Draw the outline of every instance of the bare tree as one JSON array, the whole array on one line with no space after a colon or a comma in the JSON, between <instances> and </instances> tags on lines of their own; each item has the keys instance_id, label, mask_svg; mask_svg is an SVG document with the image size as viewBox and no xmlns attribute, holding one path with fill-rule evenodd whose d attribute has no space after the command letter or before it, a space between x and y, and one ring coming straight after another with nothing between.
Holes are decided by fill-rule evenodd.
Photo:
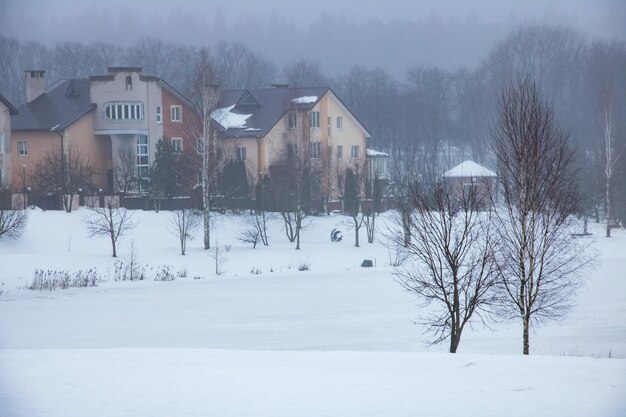
<instances>
[{"instance_id":1,"label":"bare tree","mask_svg":"<svg viewBox=\"0 0 626 417\"><path fill-rule=\"evenodd\" d=\"M115 206L115 202L109 198L105 198L105 207L91 208L90 213L84 220L86 226L90 237L98 237L105 236L109 238L112 246L112 256L117 258L117 242L120 237L123 236L136 226L131 212L125 208L120 208Z\"/></svg>"},{"instance_id":2,"label":"bare tree","mask_svg":"<svg viewBox=\"0 0 626 417\"><path fill-rule=\"evenodd\" d=\"M363 225L364 221L361 209L361 198L360 194L361 182L361 175L356 165L353 170L352 168L347 168L345 172L343 192L344 208L344 212L352 219L355 235L355 247L359 247L359 235L360 229Z\"/></svg>"},{"instance_id":3,"label":"bare tree","mask_svg":"<svg viewBox=\"0 0 626 417\"><path fill-rule=\"evenodd\" d=\"M136 154L133 146L126 146L118 149L118 156L115 160L114 169L113 168L117 189L127 195L131 192L139 189L136 168Z\"/></svg>"},{"instance_id":4,"label":"bare tree","mask_svg":"<svg viewBox=\"0 0 626 417\"><path fill-rule=\"evenodd\" d=\"M196 148L202 159L200 175L200 182L202 193L202 202L204 246L205 250L210 249L211 229L211 206L210 191L217 182L219 170L221 162L217 156L217 145L215 141L215 127L212 117L219 99L219 87L216 83L216 77L211 57L208 50L202 49L199 54L194 75L191 82L194 92L191 98L197 112L198 122Z\"/></svg>"},{"instance_id":5,"label":"bare tree","mask_svg":"<svg viewBox=\"0 0 626 417\"><path fill-rule=\"evenodd\" d=\"M27 214L26 210L7 210L0 208L0 239L4 236L14 239L19 238L23 232L27 222Z\"/></svg>"},{"instance_id":6,"label":"bare tree","mask_svg":"<svg viewBox=\"0 0 626 417\"><path fill-rule=\"evenodd\" d=\"M72 203L75 195L79 193L81 189L87 189L93 186L93 179L96 173L90 161L80 153L75 146L69 146L67 150L63 150L61 146L57 145L51 150L46 153L36 166L33 179L39 192L49 192L53 193L60 192L62 195L63 206L68 213L72 211Z\"/></svg>"},{"instance_id":7,"label":"bare tree","mask_svg":"<svg viewBox=\"0 0 626 417\"><path fill-rule=\"evenodd\" d=\"M319 63L306 59L301 59L297 61L285 66L282 71L283 77L290 86L299 87L326 86L329 84L328 79L324 76L320 67Z\"/></svg>"},{"instance_id":8,"label":"bare tree","mask_svg":"<svg viewBox=\"0 0 626 417\"><path fill-rule=\"evenodd\" d=\"M286 236L290 242L296 242L296 249L300 250L300 239L301 231L307 227L309 223L307 219L312 211L312 202L311 183L314 173L307 155L297 150L288 153L271 167L271 172L274 202L284 222Z\"/></svg>"},{"instance_id":9,"label":"bare tree","mask_svg":"<svg viewBox=\"0 0 626 417\"><path fill-rule=\"evenodd\" d=\"M503 196L503 204L497 207L496 214L499 238L497 263L501 283L508 302L504 311L513 316L521 317L523 325L523 354L529 354L530 347L529 338L531 323L562 317L572 305L574 296L580 282L580 278L591 261L587 250L589 243L572 235L579 199L575 173L573 171L573 154L567 146L567 136L555 123L551 109L542 101L536 84L528 79L523 79L504 88L500 99L498 123L493 126L494 150L499 166L499 181Z\"/></svg>"},{"instance_id":10,"label":"bare tree","mask_svg":"<svg viewBox=\"0 0 626 417\"><path fill-rule=\"evenodd\" d=\"M192 233L198 226L200 222L200 216L198 212L192 209L184 209L180 210L176 210L172 212L171 222L175 228L172 231L179 239L181 251L181 255L186 255L186 249L187 241L193 239Z\"/></svg>"},{"instance_id":11,"label":"bare tree","mask_svg":"<svg viewBox=\"0 0 626 417\"><path fill-rule=\"evenodd\" d=\"M492 247L494 235L489 211L479 212L477 202L480 193L475 190L462 191L459 196L451 186L440 185L431 191L415 186L411 189L407 202L411 225L410 230L413 238L406 248L409 262L397 267L395 272L396 280L408 291L417 295L424 307L432 307L420 319L435 344L450 339L449 351L453 354L457 351L465 326L477 318L484 324L490 318L497 300L497 271ZM404 220L399 216L391 237L393 247L398 248L404 244Z\"/></svg>"}]
</instances>

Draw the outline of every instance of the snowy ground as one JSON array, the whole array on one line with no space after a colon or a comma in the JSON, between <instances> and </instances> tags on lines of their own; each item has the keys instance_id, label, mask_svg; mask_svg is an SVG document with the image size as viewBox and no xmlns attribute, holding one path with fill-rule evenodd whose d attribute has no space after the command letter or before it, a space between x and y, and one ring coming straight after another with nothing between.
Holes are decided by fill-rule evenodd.
<instances>
[{"instance_id":1,"label":"snowy ground","mask_svg":"<svg viewBox=\"0 0 626 417\"><path fill-rule=\"evenodd\" d=\"M428 347L422 341L421 328L410 321L418 315L412 296L401 291L392 278L388 251L380 242L368 245L362 232L362 248L354 248L352 232L342 216L317 217L302 236L302 251L295 251L286 239L278 221L272 224L269 247L253 248L235 239L243 224L238 216L219 217L215 233L220 249L229 244L223 275L215 276L213 261L201 248L200 231L184 257L179 255L176 237L167 232L169 213L136 212L139 226L121 242L120 255L125 258L133 241L150 278L164 264L176 272L186 270L187 277L171 282L103 282L94 288L42 292L28 290L35 268L96 269L104 276L111 275L114 262L106 239L88 239L81 221L87 211L69 213L32 211L26 232L20 241L0 240L0 392L0 416L169 416L173 415L252 416L473 415L626 416L626 232L617 229L611 239L598 238L595 246L599 254L598 268L590 274L574 311L560 323L548 323L531 335L532 357L521 357L521 329L517 322L499 323L488 329L465 330L458 355L444 354L445 346ZM329 243L330 230L340 227L345 237L341 243ZM364 258L375 260L376 268L367 269L358 266ZM310 264L310 271L297 271L302 263Z\"/></svg>"}]
</instances>

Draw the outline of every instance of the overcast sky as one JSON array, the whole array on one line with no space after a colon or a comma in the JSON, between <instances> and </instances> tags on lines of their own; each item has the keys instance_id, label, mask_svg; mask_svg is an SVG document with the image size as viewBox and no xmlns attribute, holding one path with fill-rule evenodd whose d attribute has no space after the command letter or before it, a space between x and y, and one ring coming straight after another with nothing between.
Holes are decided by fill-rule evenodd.
<instances>
[{"instance_id":1,"label":"overcast sky","mask_svg":"<svg viewBox=\"0 0 626 417\"><path fill-rule=\"evenodd\" d=\"M593 37L626 39L626 0L399 0L374 1L370 0L322 0L308 1L286 0L105 0L0 0L0 32L5 35L52 44L59 41L74 40L86 42L97 40L129 45L142 36L152 36L171 41L199 45L212 44L217 40L240 41L281 64L294 57L277 50L282 40L273 38L271 33L276 27L276 37L291 31L305 41L300 43L311 49L311 59L323 60L329 57L316 47L310 48L310 39L325 31L327 44L345 34L347 40L338 40L337 44L344 48L355 40L349 36L368 37L374 48L378 48L370 59L361 52L354 62L372 66L382 60L393 60L396 55L402 66L412 62L447 67L474 66L482 59L493 45L513 29L528 24L550 24L572 27ZM394 40L401 37L415 36L415 42L405 39L394 45ZM416 50L407 52L414 43ZM308 57L306 49L299 54ZM378 30L382 35L377 43ZM326 25L329 20L335 23Z\"/></svg>"}]
</instances>

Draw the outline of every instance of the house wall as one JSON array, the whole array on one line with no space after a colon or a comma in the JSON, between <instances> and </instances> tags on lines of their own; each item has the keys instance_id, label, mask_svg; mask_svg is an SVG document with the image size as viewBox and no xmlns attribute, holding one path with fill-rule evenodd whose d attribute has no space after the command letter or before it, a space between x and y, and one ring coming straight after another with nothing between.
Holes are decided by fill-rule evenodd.
<instances>
[{"instance_id":1,"label":"house wall","mask_svg":"<svg viewBox=\"0 0 626 417\"><path fill-rule=\"evenodd\" d=\"M99 188L107 189L107 143L106 138L94 136L94 119L92 112L80 118L64 132L64 144L66 153L69 149L76 150L92 165L96 173L94 177L94 185Z\"/></svg>"},{"instance_id":2,"label":"house wall","mask_svg":"<svg viewBox=\"0 0 626 417\"><path fill-rule=\"evenodd\" d=\"M57 132L25 131L23 132L13 132L11 136L11 158L14 171L11 180L12 188L17 192L22 192L23 186L32 187L34 182L32 177L35 173L37 164L43 159L48 152L52 152L56 146L61 146L61 138ZM96 137L93 133L93 114L91 112L86 114L64 131L59 133L63 134L64 151L67 152L70 148L75 149L92 164L96 174L93 181L98 188L106 188L106 143L104 138ZM17 141L27 141L28 155L19 155Z\"/></svg>"},{"instance_id":3,"label":"house wall","mask_svg":"<svg viewBox=\"0 0 626 417\"><path fill-rule=\"evenodd\" d=\"M339 198L339 193L337 181L337 177L338 173L345 171L346 168L358 166L360 172L365 168L367 137L354 117L341 103L338 99L332 92L328 92L324 98L327 104L328 108L325 120L326 131L328 131L327 117L331 117L331 123L329 139L327 144L330 157L330 161L328 169L331 177L329 199L335 199ZM352 146L359 146L359 157L356 159L351 158L351 150ZM343 157L339 160L335 151L340 144L343 148ZM342 117L343 123L342 129L337 129L337 117Z\"/></svg>"},{"instance_id":4,"label":"house wall","mask_svg":"<svg viewBox=\"0 0 626 417\"><path fill-rule=\"evenodd\" d=\"M54 132L46 132L26 131L24 132L12 132L11 139L11 149L15 150L11 154L11 158L14 171L11 180L12 189L16 192L22 192L23 187L32 187L34 183L32 179L37 164L46 154L54 149L55 145L60 147L61 141L60 136ZM28 155L19 155L17 144L20 141L27 141Z\"/></svg>"},{"instance_id":5,"label":"house wall","mask_svg":"<svg viewBox=\"0 0 626 417\"><path fill-rule=\"evenodd\" d=\"M165 109L162 103L162 89L155 77L142 77L139 72L131 71L123 71L109 74L114 78L110 80L91 80L90 87L91 100L97 107L94 117L94 129L101 135L117 135L112 138L115 143L121 140L132 141L136 134L147 134L149 141L149 162L153 162L156 149L156 143L163 135L163 123L156 122L156 114L157 106L162 107L162 118L169 117L169 109ZM144 107L144 119L139 121L111 121L106 119L104 113L106 104L110 102L142 102ZM126 89L126 76L131 76L132 82L132 89ZM114 148L112 158L116 158L117 153ZM123 145L118 143L115 147L119 149ZM133 142L130 146L136 145Z\"/></svg>"},{"instance_id":6,"label":"house wall","mask_svg":"<svg viewBox=\"0 0 626 417\"><path fill-rule=\"evenodd\" d=\"M3 146L0 150L0 167L1 173L0 184L0 188L8 187L11 183L12 172L11 167L11 134L11 120L9 108L0 101L0 146Z\"/></svg>"}]
</instances>

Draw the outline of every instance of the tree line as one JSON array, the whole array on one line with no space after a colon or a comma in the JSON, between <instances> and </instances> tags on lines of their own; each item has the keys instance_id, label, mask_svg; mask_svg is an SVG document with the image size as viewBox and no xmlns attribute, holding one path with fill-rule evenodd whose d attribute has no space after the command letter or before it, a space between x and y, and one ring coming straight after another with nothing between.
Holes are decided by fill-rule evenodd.
<instances>
[{"instance_id":1,"label":"tree line","mask_svg":"<svg viewBox=\"0 0 626 417\"><path fill-rule=\"evenodd\" d=\"M330 85L372 134L371 147L391 153L396 164L404 164L403 159L409 154L421 180L434 183L446 169L467 158L495 167L495 157L489 146L489 129L496 117L499 90L509 82L521 77L528 77L538 84L543 98L554 107L556 120L567 131L581 169L579 185L585 197L585 216L610 219L606 224L626 221L626 47L624 41L592 39L572 29L543 26L531 26L514 31L496 45L477 68L451 71L435 67L416 66L408 68L404 79L399 79L381 68L355 65L344 74L324 74L318 62L304 58L281 67L244 44L221 42L209 48L200 48L144 37L128 48L102 42L61 42L50 48L38 43L0 36L0 91L16 104L23 101L23 69L47 68L49 80L105 73L107 66L120 65L142 66L145 73L161 76L188 97L194 95L195 64L206 58L207 51L220 88L262 88L276 82L284 82L294 86ZM398 166L391 169L398 175L392 179L397 185L405 181L398 176L405 170Z\"/></svg>"}]
</instances>

